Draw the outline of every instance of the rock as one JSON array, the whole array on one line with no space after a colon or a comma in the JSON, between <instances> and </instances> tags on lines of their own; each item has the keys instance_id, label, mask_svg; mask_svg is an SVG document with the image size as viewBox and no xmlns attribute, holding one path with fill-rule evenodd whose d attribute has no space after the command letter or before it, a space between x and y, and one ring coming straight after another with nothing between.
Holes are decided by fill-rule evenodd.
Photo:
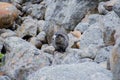
<instances>
[{"instance_id":1,"label":"rock","mask_svg":"<svg viewBox=\"0 0 120 80\"><path fill-rule=\"evenodd\" d=\"M50 61L49 63L51 55L47 54L48 53L43 53L43 52L37 49L31 44L20 38L16 37L9 37L5 39L4 46L6 50L5 56L6 56L4 68L3 66L3 69L7 75L8 75L12 78L18 80L24 80L28 75L41 68L45 66L49 66L50 65Z\"/></svg>"},{"instance_id":2,"label":"rock","mask_svg":"<svg viewBox=\"0 0 120 80\"><path fill-rule=\"evenodd\" d=\"M99 63L100 66L106 69L107 69L107 61L106 61Z\"/></svg>"},{"instance_id":3,"label":"rock","mask_svg":"<svg viewBox=\"0 0 120 80\"><path fill-rule=\"evenodd\" d=\"M102 47L98 49L97 54L94 60L95 62L100 63L108 60L110 55L110 53L113 47L111 46L107 46L109 47Z\"/></svg>"},{"instance_id":4,"label":"rock","mask_svg":"<svg viewBox=\"0 0 120 80\"><path fill-rule=\"evenodd\" d=\"M118 3L116 3L113 7L113 9L118 16L120 17L120 2Z\"/></svg>"},{"instance_id":5,"label":"rock","mask_svg":"<svg viewBox=\"0 0 120 80\"><path fill-rule=\"evenodd\" d=\"M80 48L82 49L87 48L90 44L97 45L102 45L103 43L103 38L102 40L103 36L102 31L100 28L90 28L86 30L81 37L80 42Z\"/></svg>"},{"instance_id":6,"label":"rock","mask_svg":"<svg viewBox=\"0 0 120 80\"><path fill-rule=\"evenodd\" d=\"M4 42L4 40L1 36L0 38L0 51L2 51Z\"/></svg>"},{"instance_id":7,"label":"rock","mask_svg":"<svg viewBox=\"0 0 120 80\"><path fill-rule=\"evenodd\" d=\"M18 35L14 32L10 30L6 29L1 29L0 32L0 36L3 38L11 37L16 36Z\"/></svg>"},{"instance_id":8,"label":"rock","mask_svg":"<svg viewBox=\"0 0 120 80\"><path fill-rule=\"evenodd\" d=\"M82 59L81 54L85 52L84 51L77 49L69 49L65 54L67 55L63 56L63 59L61 63L64 64L76 64L80 63L94 61L88 58L83 58Z\"/></svg>"},{"instance_id":9,"label":"rock","mask_svg":"<svg viewBox=\"0 0 120 80\"><path fill-rule=\"evenodd\" d=\"M88 21L89 25L88 23L89 26L96 23L100 22L100 20L101 16L98 14L92 14L88 16Z\"/></svg>"},{"instance_id":10,"label":"rock","mask_svg":"<svg viewBox=\"0 0 120 80\"><path fill-rule=\"evenodd\" d=\"M117 0L109 0L111 1L106 1L105 3L105 7L108 11L112 11L113 7L117 2Z\"/></svg>"},{"instance_id":11,"label":"rock","mask_svg":"<svg viewBox=\"0 0 120 80\"><path fill-rule=\"evenodd\" d=\"M13 5L9 3L1 2L0 3L0 7L1 5L0 10L0 28L7 28L12 26L15 20L18 16L19 13L18 12L17 8Z\"/></svg>"},{"instance_id":12,"label":"rock","mask_svg":"<svg viewBox=\"0 0 120 80\"><path fill-rule=\"evenodd\" d=\"M31 42L36 48L40 49L42 46L42 42L38 39L36 37L32 37L30 40L30 44Z\"/></svg>"},{"instance_id":13,"label":"rock","mask_svg":"<svg viewBox=\"0 0 120 80\"><path fill-rule=\"evenodd\" d=\"M79 48L80 47L80 43L79 45L78 43L80 39L80 34L81 35L78 31L79 34L76 36L79 36L79 38L73 35L74 33L73 34L72 32L68 34L69 40L69 46L67 47L71 48L71 47L75 48Z\"/></svg>"},{"instance_id":14,"label":"rock","mask_svg":"<svg viewBox=\"0 0 120 80\"><path fill-rule=\"evenodd\" d=\"M110 27L111 30L115 30L119 28L120 23L120 19L117 14L113 11L112 11L107 14L101 17L101 20L100 20L103 25L103 30L106 30L106 28Z\"/></svg>"},{"instance_id":15,"label":"rock","mask_svg":"<svg viewBox=\"0 0 120 80\"><path fill-rule=\"evenodd\" d=\"M13 80L11 79L7 76L0 76L0 80Z\"/></svg>"},{"instance_id":16,"label":"rock","mask_svg":"<svg viewBox=\"0 0 120 80\"><path fill-rule=\"evenodd\" d=\"M103 38L105 45L110 46L110 45L114 45L115 43L115 37L114 39L115 30L111 29L113 28L107 27L108 28L104 29L103 36Z\"/></svg>"},{"instance_id":17,"label":"rock","mask_svg":"<svg viewBox=\"0 0 120 80\"><path fill-rule=\"evenodd\" d=\"M88 23L79 23L75 28L74 30L80 31L82 33L86 30L88 30L86 29L90 26L89 25Z\"/></svg>"},{"instance_id":18,"label":"rock","mask_svg":"<svg viewBox=\"0 0 120 80\"><path fill-rule=\"evenodd\" d=\"M50 54L54 54L55 48L52 46L48 46L44 48L42 48L43 51Z\"/></svg>"},{"instance_id":19,"label":"rock","mask_svg":"<svg viewBox=\"0 0 120 80\"><path fill-rule=\"evenodd\" d=\"M71 34L78 38L82 37L81 36L81 32L76 30L75 31L71 31Z\"/></svg>"},{"instance_id":20,"label":"rock","mask_svg":"<svg viewBox=\"0 0 120 80\"><path fill-rule=\"evenodd\" d=\"M37 4L33 4L29 3L29 5L27 2L25 7L24 5L22 9L23 11L24 12L28 15L33 16L31 17L41 20L45 19L44 18L46 9L45 5Z\"/></svg>"},{"instance_id":21,"label":"rock","mask_svg":"<svg viewBox=\"0 0 120 80\"><path fill-rule=\"evenodd\" d=\"M110 11L106 10L105 6L105 2L100 2L98 8L99 13L104 15L108 13Z\"/></svg>"},{"instance_id":22,"label":"rock","mask_svg":"<svg viewBox=\"0 0 120 80\"><path fill-rule=\"evenodd\" d=\"M18 28L16 32L18 36L24 38L22 37L29 36L33 37L37 35L37 21L32 19L33 18L26 18L19 28Z\"/></svg>"},{"instance_id":23,"label":"rock","mask_svg":"<svg viewBox=\"0 0 120 80\"><path fill-rule=\"evenodd\" d=\"M112 80L112 76L111 72L99 66L98 64L90 62L85 62L87 63L76 64L64 65L54 66L42 68L42 69L30 75L27 79L28 80L35 80L39 79L44 80Z\"/></svg>"},{"instance_id":24,"label":"rock","mask_svg":"<svg viewBox=\"0 0 120 80\"><path fill-rule=\"evenodd\" d=\"M45 21L43 20L39 20L37 24L38 26L38 32L44 31L43 30L45 24Z\"/></svg>"},{"instance_id":25,"label":"rock","mask_svg":"<svg viewBox=\"0 0 120 80\"><path fill-rule=\"evenodd\" d=\"M12 0L0 0L0 2L10 2Z\"/></svg>"},{"instance_id":26,"label":"rock","mask_svg":"<svg viewBox=\"0 0 120 80\"><path fill-rule=\"evenodd\" d=\"M46 33L43 31L39 33L36 37L38 40L44 43L46 43Z\"/></svg>"},{"instance_id":27,"label":"rock","mask_svg":"<svg viewBox=\"0 0 120 80\"><path fill-rule=\"evenodd\" d=\"M61 27L61 26L65 28L68 31L73 30L75 27L83 18L87 13L90 10L95 8L97 3L97 1L89 0L84 1L84 0L79 1L77 0L72 0L68 1L60 0L62 1L56 0L58 1L50 1L50 5L49 3L48 6L46 10L45 19L45 25L44 29L47 34L47 37L51 37L46 39L51 39L54 33L54 30L52 30L58 26ZM59 28L56 29L59 30Z\"/></svg>"},{"instance_id":28,"label":"rock","mask_svg":"<svg viewBox=\"0 0 120 80\"><path fill-rule=\"evenodd\" d=\"M120 76L119 78L120 74L120 66L119 68L120 64L120 41L118 41L113 48L111 52L112 54L110 56L110 66L113 76L113 80L120 80ZM119 37L118 39L120 39Z\"/></svg>"},{"instance_id":29,"label":"rock","mask_svg":"<svg viewBox=\"0 0 120 80\"><path fill-rule=\"evenodd\" d=\"M96 57L97 53L97 52L99 48L98 49L99 46L92 44L90 44L90 45L83 49L82 48L83 52L82 54L81 52L81 58L87 58L94 59Z\"/></svg>"}]
</instances>

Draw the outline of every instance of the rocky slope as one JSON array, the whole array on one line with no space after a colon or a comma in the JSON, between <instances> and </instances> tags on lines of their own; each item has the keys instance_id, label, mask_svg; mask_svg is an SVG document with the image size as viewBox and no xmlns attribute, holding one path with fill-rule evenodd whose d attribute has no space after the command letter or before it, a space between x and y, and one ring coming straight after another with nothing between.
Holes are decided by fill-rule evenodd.
<instances>
[{"instance_id":1,"label":"rocky slope","mask_svg":"<svg viewBox=\"0 0 120 80\"><path fill-rule=\"evenodd\" d=\"M0 75L0 80L120 80L119 76L120 76L120 46L120 1L118 0L112 0L108 1L104 0L0 0L0 49L1 53L0 54L5 55L1 58ZM65 52L60 52L54 50L56 49L52 46L51 42L53 34L61 28L64 28L66 31L69 38L69 45Z\"/></svg>"}]
</instances>

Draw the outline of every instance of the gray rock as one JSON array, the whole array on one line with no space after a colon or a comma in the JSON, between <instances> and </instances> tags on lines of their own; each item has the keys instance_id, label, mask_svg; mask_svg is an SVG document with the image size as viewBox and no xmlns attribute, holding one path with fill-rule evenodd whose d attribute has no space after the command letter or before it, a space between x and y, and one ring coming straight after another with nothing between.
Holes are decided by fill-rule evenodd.
<instances>
[{"instance_id":1,"label":"gray rock","mask_svg":"<svg viewBox=\"0 0 120 80\"><path fill-rule=\"evenodd\" d=\"M117 41L113 48L111 52L110 59L110 66L113 76L113 80L120 80L120 66L119 68L120 64L120 41ZM120 38L117 39L120 40Z\"/></svg>"},{"instance_id":2,"label":"gray rock","mask_svg":"<svg viewBox=\"0 0 120 80\"><path fill-rule=\"evenodd\" d=\"M0 80L13 80L11 79L7 76L0 76Z\"/></svg>"},{"instance_id":3,"label":"gray rock","mask_svg":"<svg viewBox=\"0 0 120 80\"><path fill-rule=\"evenodd\" d=\"M116 3L113 7L113 9L118 16L120 17L120 2L118 3Z\"/></svg>"},{"instance_id":4,"label":"gray rock","mask_svg":"<svg viewBox=\"0 0 120 80\"><path fill-rule=\"evenodd\" d=\"M7 75L9 75L11 78L19 80L19 79L21 80L25 79L28 75L41 68L45 66L51 65L50 64L50 57L52 56L48 55L50 54L44 53L41 51L37 49L31 44L27 42L26 41L21 39L17 37L9 37L5 39L5 41L4 45L6 50L6 55L5 53L6 58L5 60L5 64L3 68L3 69Z\"/></svg>"},{"instance_id":5,"label":"gray rock","mask_svg":"<svg viewBox=\"0 0 120 80\"><path fill-rule=\"evenodd\" d=\"M97 1L93 0L95 1L91 0L85 0L87 1L82 0L78 1L80 0L71 0L67 1L63 0L59 0L55 1L50 1L52 2L48 5L45 16L45 27L44 29L47 34L47 36L52 38L52 36L54 33L54 31L51 31L55 28L57 27L55 26L59 26L59 27L62 26L67 30L69 31L74 29L76 25L80 22L90 9L94 9L96 6ZM60 28L56 29L58 30Z\"/></svg>"},{"instance_id":6,"label":"gray rock","mask_svg":"<svg viewBox=\"0 0 120 80\"><path fill-rule=\"evenodd\" d=\"M110 55L110 53L113 47L111 46L107 46L109 47L102 47L98 49L97 54L94 60L95 62L100 63L108 60Z\"/></svg>"},{"instance_id":7,"label":"gray rock","mask_svg":"<svg viewBox=\"0 0 120 80\"><path fill-rule=\"evenodd\" d=\"M46 42L46 33L43 31L39 33L36 37L37 39L44 43Z\"/></svg>"},{"instance_id":8,"label":"gray rock","mask_svg":"<svg viewBox=\"0 0 120 80\"><path fill-rule=\"evenodd\" d=\"M54 54L55 48L52 46L47 46L44 48L42 48L43 51L50 54Z\"/></svg>"},{"instance_id":9,"label":"gray rock","mask_svg":"<svg viewBox=\"0 0 120 80\"><path fill-rule=\"evenodd\" d=\"M16 36L18 35L14 32L8 29L1 29L0 32L0 36L3 38L11 37Z\"/></svg>"},{"instance_id":10,"label":"gray rock","mask_svg":"<svg viewBox=\"0 0 120 80\"><path fill-rule=\"evenodd\" d=\"M0 52L2 50L4 42L4 40L1 36L0 38Z\"/></svg>"},{"instance_id":11,"label":"gray rock","mask_svg":"<svg viewBox=\"0 0 120 80\"><path fill-rule=\"evenodd\" d=\"M22 9L23 11L24 12L28 15L33 16L31 17L41 20L39 19L44 19L45 13L46 8L45 5L37 4L26 3L25 7L24 5Z\"/></svg>"},{"instance_id":12,"label":"gray rock","mask_svg":"<svg viewBox=\"0 0 120 80\"><path fill-rule=\"evenodd\" d=\"M89 25L89 23L85 22L87 23L80 23L76 26L74 30L77 30L81 32L82 33L86 30L88 29Z\"/></svg>"},{"instance_id":13,"label":"gray rock","mask_svg":"<svg viewBox=\"0 0 120 80\"><path fill-rule=\"evenodd\" d=\"M71 48L74 44L80 40L80 38L78 38L73 35L71 34L73 33L69 33L68 35L69 39L69 43L68 47Z\"/></svg>"},{"instance_id":14,"label":"gray rock","mask_svg":"<svg viewBox=\"0 0 120 80\"><path fill-rule=\"evenodd\" d=\"M100 2L98 8L99 13L104 15L108 13L110 11L106 10L105 6L105 2Z\"/></svg>"},{"instance_id":15,"label":"gray rock","mask_svg":"<svg viewBox=\"0 0 120 80\"><path fill-rule=\"evenodd\" d=\"M38 32L44 31L43 30L45 24L45 21L44 20L40 20L37 22L38 28Z\"/></svg>"},{"instance_id":16,"label":"gray rock","mask_svg":"<svg viewBox=\"0 0 120 80\"><path fill-rule=\"evenodd\" d=\"M119 28L120 23L120 19L117 14L113 11L110 12L104 16L101 17L101 20L100 20L103 25L103 27L105 30L108 26L109 27L113 30L117 28Z\"/></svg>"},{"instance_id":17,"label":"gray rock","mask_svg":"<svg viewBox=\"0 0 120 80\"><path fill-rule=\"evenodd\" d=\"M42 68L42 69L30 75L27 79L28 80L40 80L38 79L47 80L112 80L112 76L111 72L101 67L97 64L95 63L88 62L84 63L78 64L64 65L54 66Z\"/></svg>"},{"instance_id":18,"label":"gray rock","mask_svg":"<svg viewBox=\"0 0 120 80\"><path fill-rule=\"evenodd\" d=\"M90 28L86 30L81 37L80 42L80 48L82 49L87 48L90 44L95 45L102 45L103 43L103 34L101 29L99 28Z\"/></svg>"},{"instance_id":19,"label":"gray rock","mask_svg":"<svg viewBox=\"0 0 120 80\"><path fill-rule=\"evenodd\" d=\"M104 29L103 36L103 38L105 45L109 46L110 45L114 45L115 44L115 40L114 36L116 31L112 28L110 27L106 27L108 28Z\"/></svg>"},{"instance_id":20,"label":"gray rock","mask_svg":"<svg viewBox=\"0 0 120 80\"><path fill-rule=\"evenodd\" d=\"M36 37L32 37L31 39L30 37L30 43L32 43L36 48L40 49L42 46L42 42L38 39Z\"/></svg>"},{"instance_id":21,"label":"gray rock","mask_svg":"<svg viewBox=\"0 0 120 80\"><path fill-rule=\"evenodd\" d=\"M76 64L80 63L94 61L88 58L82 58L81 54L84 54L85 52L81 50L77 49L70 49L65 53L68 55L64 56L64 57L61 63L64 64Z\"/></svg>"},{"instance_id":22,"label":"gray rock","mask_svg":"<svg viewBox=\"0 0 120 80\"><path fill-rule=\"evenodd\" d=\"M100 22L100 19L102 17L98 14L92 14L88 16L88 21L89 25L96 24L94 23Z\"/></svg>"},{"instance_id":23,"label":"gray rock","mask_svg":"<svg viewBox=\"0 0 120 80\"><path fill-rule=\"evenodd\" d=\"M37 20L32 20L34 19L27 17L29 18L26 18L22 24L17 30L16 32L19 37L30 36L34 37L35 35L36 37L37 31Z\"/></svg>"}]
</instances>

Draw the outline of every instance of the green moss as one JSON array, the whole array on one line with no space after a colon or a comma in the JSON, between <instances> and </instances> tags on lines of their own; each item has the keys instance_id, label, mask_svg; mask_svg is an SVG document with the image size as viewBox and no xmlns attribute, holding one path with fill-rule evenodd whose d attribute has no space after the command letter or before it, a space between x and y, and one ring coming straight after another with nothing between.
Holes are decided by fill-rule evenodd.
<instances>
[{"instance_id":1,"label":"green moss","mask_svg":"<svg viewBox=\"0 0 120 80\"><path fill-rule=\"evenodd\" d=\"M4 54L0 53L0 58L1 60L4 56Z\"/></svg>"}]
</instances>

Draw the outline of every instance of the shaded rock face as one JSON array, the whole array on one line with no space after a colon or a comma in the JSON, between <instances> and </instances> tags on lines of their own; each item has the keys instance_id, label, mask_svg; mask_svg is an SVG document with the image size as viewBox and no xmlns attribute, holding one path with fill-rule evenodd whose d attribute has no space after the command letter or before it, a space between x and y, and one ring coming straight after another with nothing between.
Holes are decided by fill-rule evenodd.
<instances>
[{"instance_id":1,"label":"shaded rock face","mask_svg":"<svg viewBox=\"0 0 120 80\"><path fill-rule=\"evenodd\" d=\"M74 29L76 25L80 22L85 15L90 9L94 9L96 6L96 1L90 0L85 0L87 1L82 0L78 1L80 0L72 0L66 1L62 0L59 0L55 1L51 1L50 5L49 3L46 10L45 19L45 28L44 30L46 31L47 35L52 37L54 30L53 31L50 29L54 29L54 27L58 26L62 26L67 30L69 31ZM48 41L50 41L51 37L50 40L48 37Z\"/></svg>"},{"instance_id":2,"label":"shaded rock face","mask_svg":"<svg viewBox=\"0 0 120 80\"><path fill-rule=\"evenodd\" d=\"M29 43L17 37L8 37L10 38L6 38L5 41L4 45L6 50L6 53L5 57L6 55L5 63L4 67L3 67L5 71L8 75L14 79L19 79L20 77L20 80L22 80L27 77L27 75L33 72L42 67L50 65L49 58L45 52L43 55L43 52L37 49Z\"/></svg>"},{"instance_id":3,"label":"shaded rock face","mask_svg":"<svg viewBox=\"0 0 120 80\"><path fill-rule=\"evenodd\" d=\"M31 36L32 37L36 36L37 32L37 19L36 21L31 18L26 18L28 19L25 19L21 26L17 29L16 33L17 33L19 37Z\"/></svg>"},{"instance_id":4,"label":"shaded rock face","mask_svg":"<svg viewBox=\"0 0 120 80\"><path fill-rule=\"evenodd\" d=\"M120 66L119 68L120 64L120 42L117 42L113 48L112 51L110 58L110 67L113 74L113 80L120 80L120 76L119 78L120 74Z\"/></svg>"},{"instance_id":5,"label":"shaded rock face","mask_svg":"<svg viewBox=\"0 0 120 80\"><path fill-rule=\"evenodd\" d=\"M110 72L100 67L97 67L99 66L95 63L91 63L88 62L79 64L75 65L73 64L69 65L66 65L54 66L42 68L43 69L39 70L35 73L30 75L27 79L28 80L36 80L40 79L44 80L48 79L49 80L62 80L60 79L65 80L113 80L111 79L112 77L112 76Z\"/></svg>"},{"instance_id":6,"label":"shaded rock face","mask_svg":"<svg viewBox=\"0 0 120 80\"><path fill-rule=\"evenodd\" d=\"M116 3L113 8L113 9L118 16L120 17L120 2L118 3Z\"/></svg>"},{"instance_id":7,"label":"shaded rock face","mask_svg":"<svg viewBox=\"0 0 120 80\"><path fill-rule=\"evenodd\" d=\"M15 20L18 16L18 12L17 8L13 5L9 3L1 2L0 3L0 7L1 5L0 10L0 28L7 28L12 26Z\"/></svg>"}]
</instances>

